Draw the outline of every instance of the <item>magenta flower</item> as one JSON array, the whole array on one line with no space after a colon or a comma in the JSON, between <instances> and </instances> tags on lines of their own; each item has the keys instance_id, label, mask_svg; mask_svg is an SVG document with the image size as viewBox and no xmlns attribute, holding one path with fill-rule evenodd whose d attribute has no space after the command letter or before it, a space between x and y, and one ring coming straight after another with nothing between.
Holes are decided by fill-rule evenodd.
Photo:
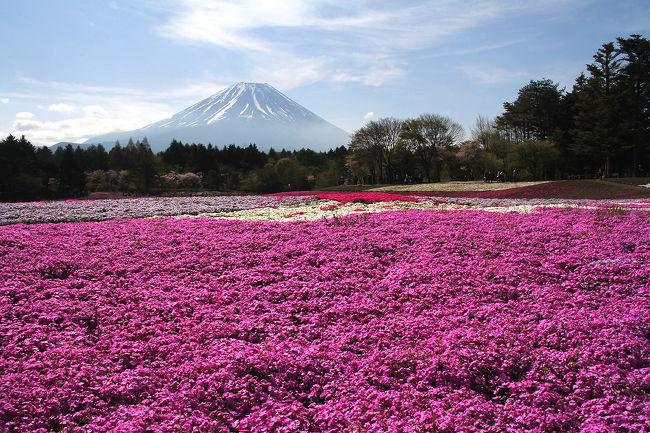
<instances>
[{"instance_id":1,"label":"magenta flower","mask_svg":"<svg viewBox=\"0 0 650 433\"><path fill-rule=\"evenodd\" d=\"M392 211L311 222L269 223L206 219L138 219L0 227L0 432L141 432L205 431L210 432L413 432L442 431L641 432L650 430L650 213L646 211L605 212L600 209L549 209L529 214L470 211Z\"/></svg>"}]
</instances>

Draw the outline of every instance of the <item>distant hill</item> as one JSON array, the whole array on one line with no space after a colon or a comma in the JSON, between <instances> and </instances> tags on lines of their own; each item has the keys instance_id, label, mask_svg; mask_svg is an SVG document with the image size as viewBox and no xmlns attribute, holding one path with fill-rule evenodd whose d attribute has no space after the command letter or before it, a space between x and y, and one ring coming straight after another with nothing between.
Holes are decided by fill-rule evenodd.
<instances>
[{"instance_id":1,"label":"distant hill","mask_svg":"<svg viewBox=\"0 0 650 433\"><path fill-rule=\"evenodd\" d=\"M255 83L238 83L191 106L168 118L132 131L110 133L88 139L84 144L103 144L108 150L118 139L123 146L131 138L135 141L147 138L154 152L165 150L174 139L187 143L211 143L216 146L233 144L244 145L255 143L260 150L267 151L272 147L278 149L297 150L304 147L317 151L325 151L349 143L349 134L310 111L267 84Z\"/></svg>"}]
</instances>

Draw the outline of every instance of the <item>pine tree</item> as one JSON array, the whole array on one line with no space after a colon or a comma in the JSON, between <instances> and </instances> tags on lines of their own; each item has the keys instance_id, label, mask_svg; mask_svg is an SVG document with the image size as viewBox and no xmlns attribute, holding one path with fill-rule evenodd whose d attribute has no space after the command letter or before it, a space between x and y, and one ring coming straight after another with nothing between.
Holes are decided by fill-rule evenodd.
<instances>
[{"instance_id":1,"label":"pine tree","mask_svg":"<svg viewBox=\"0 0 650 433\"><path fill-rule=\"evenodd\" d=\"M620 116L621 112L620 81L621 63L613 43L605 43L593 57L595 62L586 66L590 76L585 82L576 83L573 90L576 95L576 114L574 118L575 128L571 131L575 142L570 146L571 150L587 162L587 168L593 170L597 168L607 177L612 172L613 160L622 145L620 126L621 120Z\"/></svg>"},{"instance_id":2,"label":"pine tree","mask_svg":"<svg viewBox=\"0 0 650 433\"><path fill-rule=\"evenodd\" d=\"M75 157L75 152L69 143L64 149L59 171L59 191L66 195L78 196L84 193L85 187L85 179L83 171Z\"/></svg>"},{"instance_id":3,"label":"pine tree","mask_svg":"<svg viewBox=\"0 0 650 433\"><path fill-rule=\"evenodd\" d=\"M533 81L519 90L517 99L512 103L507 102L503 104L505 112L495 120L497 129L511 141L520 141L527 139L545 140L550 137L559 123L559 117L560 107L563 90L559 90L559 85L547 79Z\"/></svg>"},{"instance_id":4,"label":"pine tree","mask_svg":"<svg viewBox=\"0 0 650 433\"><path fill-rule=\"evenodd\" d=\"M623 122L624 130L628 133L627 138L630 143L631 156L630 161L632 174L637 175L641 165L650 163L650 105L650 41L638 35L632 35L628 38L617 38L617 52L625 62L620 72L621 92L623 99L623 108L626 115Z\"/></svg>"}]
</instances>

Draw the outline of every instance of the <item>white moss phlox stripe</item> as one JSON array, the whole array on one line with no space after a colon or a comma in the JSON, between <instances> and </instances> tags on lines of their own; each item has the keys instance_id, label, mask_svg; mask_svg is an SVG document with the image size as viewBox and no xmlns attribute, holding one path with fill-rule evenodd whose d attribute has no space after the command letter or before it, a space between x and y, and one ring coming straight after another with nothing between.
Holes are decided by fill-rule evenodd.
<instances>
[{"instance_id":1,"label":"white moss phlox stripe","mask_svg":"<svg viewBox=\"0 0 650 433\"><path fill-rule=\"evenodd\" d=\"M423 200L419 202L396 201L392 202L381 202L369 204L361 203L349 203L341 205L336 201L321 201L272 207L262 207L231 212L203 213L196 215L179 215L175 218L186 218L203 217L223 219L257 221L311 221L343 216L353 214L371 213L395 210L420 209L427 209L444 211L465 210L480 210L492 212L507 212L530 213L538 209L547 207L584 208L596 208L596 206L572 203L538 204L498 205L487 206L450 203L442 203L431 200Z\"/></svg>"}]
</instances>

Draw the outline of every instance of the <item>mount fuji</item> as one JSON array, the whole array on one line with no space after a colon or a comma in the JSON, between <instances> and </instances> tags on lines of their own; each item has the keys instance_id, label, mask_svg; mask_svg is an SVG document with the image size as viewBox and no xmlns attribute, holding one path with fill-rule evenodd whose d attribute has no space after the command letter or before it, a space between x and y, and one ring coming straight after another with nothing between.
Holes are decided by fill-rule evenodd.
<instances>
[{"instance_id":1,"label":"mount fuji","mask_svg":"<svg viewBox=\"0 0 650 433\"><path fill-rule=\"evenodd\" d=\"M297 150L304 147L317 151L324 151L349 143L349 134L318 116L286 96L268 84L256 83L238 83L199 102L165 119L132 131L110 133L88 139L85 144L102 144L106 147L112 147L118 139L124 145L131 138L135 141L146 137L154 152L164 151L174 139L186 143L198 143L222 146L231 144L244 145L255 143L260 150L267 151L272 147L276 149Z\"/></svg>"}]
</instances>

